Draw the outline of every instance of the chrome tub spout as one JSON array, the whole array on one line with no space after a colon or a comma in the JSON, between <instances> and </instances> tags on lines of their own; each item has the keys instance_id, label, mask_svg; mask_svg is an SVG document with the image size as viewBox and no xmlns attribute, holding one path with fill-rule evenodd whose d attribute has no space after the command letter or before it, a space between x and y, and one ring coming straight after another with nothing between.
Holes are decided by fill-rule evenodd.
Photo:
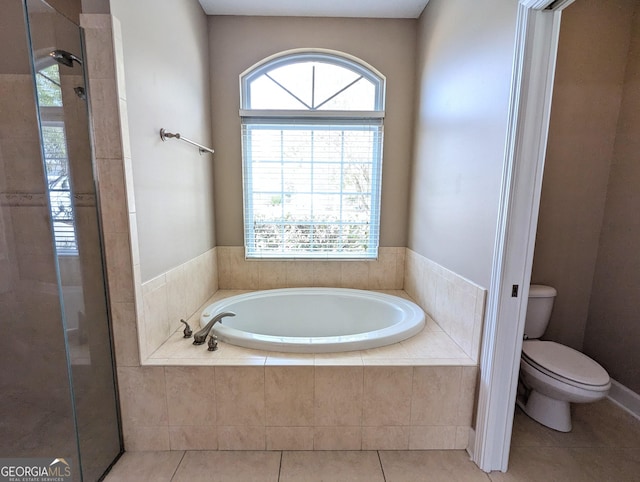
<instances>
[{"instance_id":1,"label":"chrome tub spout","mask_svg":"<svg viewBox=\"0 0 640 482\"><path fill-rule=\"evenodd\" d=\"M211 330L216 322L220 322L225 317L232 317L237 315L232 312L222 312L216 316L206 324L206 326L199 331L193 335L194 339L193 344L196 345L200 345L205 343L208 335Z\"/></svg>"}]
</instances>

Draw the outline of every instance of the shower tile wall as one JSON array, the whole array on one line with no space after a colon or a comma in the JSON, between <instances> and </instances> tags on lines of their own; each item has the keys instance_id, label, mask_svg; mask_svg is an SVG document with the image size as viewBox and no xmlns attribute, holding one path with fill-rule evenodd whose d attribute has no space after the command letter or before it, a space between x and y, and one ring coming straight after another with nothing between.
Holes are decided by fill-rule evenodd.
<instances>
[{"instance_id":1,"label":"shower tile wall","mask_svg":"<svg viewBox=\"0 0 640 482\"><path fill-rule=\"evenodd\" d=\"M145 333L141 330L139 338L137 326L144 323L138 248L135 236L137 232L131 175L131 162L127 136L128 130L126 115L126 97L124 79L116 74L116 61L122 71L122 52L119 22L110 15L92 14L82 14L80 24L84 27L87 56L87 67L93 124L98 190L100 202L104 249L112 318L116 364L120 366L137 366L140 362L140 351L145 345Z\"/></svg>"}]
</instances>

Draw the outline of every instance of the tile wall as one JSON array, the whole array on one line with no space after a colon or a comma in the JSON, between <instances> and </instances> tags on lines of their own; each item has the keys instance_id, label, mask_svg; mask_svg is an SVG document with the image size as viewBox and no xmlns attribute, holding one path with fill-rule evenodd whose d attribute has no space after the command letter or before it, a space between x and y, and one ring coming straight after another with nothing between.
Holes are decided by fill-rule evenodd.
<instances>
[{"instance_id":1,"label":"tile wall","mask_svg":"<svg viewBox=\"0 0 640 482\"><path fill-rule=\"evenodd\" d=\"M479 356L487 290L407 248L406 255L404 289L440 326L466 353L472 359L478 363Z\"/></svg>"},{"instance_id":2,"label":"tile wall","mask_svg":"<svg viewBox=\"0 0 640 482\"><path fill-rule=\"evenodd\" d=\"M219 289L269 289L291 287L336 287L360 289L390 290L402 289L404 276L405 254L405 247L380 247L378 260L288 260L284 261L246 260L243 247L218 247Z\"/></svg>"},{"instance_id":3,"label":"tile wall","mask_svg":"<svg viewBox=\"0 0 640 482\"><path fill-rule=\"evenodd\" d=\"M477 370L476 366L427 366L407 367L377 366L284 366L123 367L118 370L125 442L127 451L152 450L301 450L447 449L466 448L471 423Z\"/></svg>"},{"instance_id":4,"label":"tile wall","mask_svg":"<svg viewBox=\"0 0 640 482\"><path fill-rule=\"evenodd\" d=\"M181 318L187 320L214 293L219 289L253 290L292 287L337 287L367 289L402 289L404 274L404 258L405 248L380 248L378 260L332 261L315 261L297 260L283 261L245 260L244 247L216 247L194 259L147 282L142 285L144 324L138 323L139 329L145 331L145 352L148 356L161 346L176 329Z\"/></svg>"},{"instance_id":5,"label":"tile wall","mask_svg":"<svg viewBox=\"0 0 640 482\"><path fill-rule=\"evenodd\" d=\"M140 355L146 353L146 334L144 330L138 330L138 326L144 326L144 312L142 302L136 216L134 199L130 148L128 140L128 124L126 114L126 94L123 74L123 55L119 21L113 17L105 14L82 14L80 20L85 32L86 60L93 134L97 187L100 204L103 241L116 362L119 366L136 366L140 364Z\"/></svg>"},{"instance_id":6,"label":"tile wall","mask_svg":"<svg viewBox=\"0 0 640 482\"><path fill-rule=\"evenodd\" d=\"M218 288L217 249L213 248L199 256L149 281L142 284L143 309L145 315L143 324L139 324L139 329L145 331L145 353L149 355L159 348L180 325L180 319L187 320Z\"/></svg>"}]
</instances>

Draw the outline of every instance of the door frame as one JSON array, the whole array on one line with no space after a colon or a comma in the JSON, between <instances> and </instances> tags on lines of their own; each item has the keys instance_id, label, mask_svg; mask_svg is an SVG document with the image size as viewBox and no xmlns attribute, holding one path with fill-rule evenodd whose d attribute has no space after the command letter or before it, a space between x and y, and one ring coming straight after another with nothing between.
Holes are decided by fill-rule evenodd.
<instances>
[{"instance_id":1,"label":"door frame","mask_svg":"<svg viewBox=\"0 0 640 482\"><path fill-rule=\"evenodd\" d=\"M470 437L469 451L474 462L484 471L507 471L525 319L531 274L546 150L561 16L561 11L575 0L519 0L518 5L512 83L497 231L490 288L487 303L480 363L476 426Z\"/></svg>"}]
</instances>

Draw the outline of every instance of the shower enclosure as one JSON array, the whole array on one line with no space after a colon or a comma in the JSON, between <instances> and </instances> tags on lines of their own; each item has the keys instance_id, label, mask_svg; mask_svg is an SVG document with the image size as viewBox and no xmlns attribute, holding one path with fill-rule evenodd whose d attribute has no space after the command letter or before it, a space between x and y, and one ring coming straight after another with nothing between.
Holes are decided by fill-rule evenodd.
<instances>
[{"instance_id":1,"label":"shower enclosure","mask_svg":"<svg viewBox=\"0 0 640 482\"><path fill-rule=\"evenodd\" d=\"M6 0L0 20L0 41L4 47L0 63L0 459L48 459L58 464L69 464L72 476L63 480L97 481L122 452L108 307L105 285L87 102L90 98L85 80L81 28L41 0Z\"/></svg>"}]
</instances>

